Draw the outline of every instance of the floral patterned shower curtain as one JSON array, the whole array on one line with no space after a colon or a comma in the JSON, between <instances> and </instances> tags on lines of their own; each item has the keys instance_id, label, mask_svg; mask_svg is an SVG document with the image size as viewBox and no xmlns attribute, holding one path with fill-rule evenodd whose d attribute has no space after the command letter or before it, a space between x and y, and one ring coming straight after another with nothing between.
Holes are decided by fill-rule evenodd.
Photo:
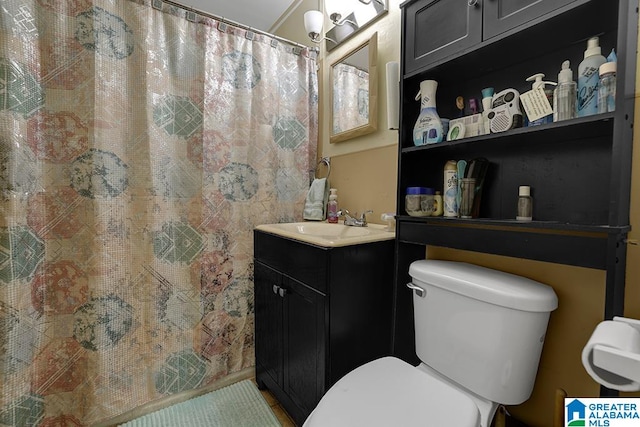
<instances>
[{"instance_id":1,"label":"floral patterned shower curtain","mask_svg":"<svg viewBox=\"0 0 640 427\"><path fill-rule=\"evenodd\" d=\"M315 156L317 133L317 80L314 54L156 0L0 0L0 426L70 426L95 424L165 396L204 386L226 375L253 365L253 227L260 223L300 220Z\"/></svg>"}]
</instances>

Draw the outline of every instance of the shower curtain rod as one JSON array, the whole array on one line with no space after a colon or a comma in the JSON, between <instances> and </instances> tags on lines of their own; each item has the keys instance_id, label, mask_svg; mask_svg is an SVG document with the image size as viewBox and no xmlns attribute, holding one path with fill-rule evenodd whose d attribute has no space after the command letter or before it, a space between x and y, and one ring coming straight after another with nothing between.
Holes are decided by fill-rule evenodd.
<instances>
[{"instance_id":1,"label":"shower curtain rod","mask_svg":"<svg viewBox=\"0 0 640 427\"><path fill-rule=\"evenodd\" d=\"M316 47L312 47L280 37L262 30L254 28L212 13L202 11L180 3L170 0L161 0L165 3L190 11L194 12L199 14L245 30L254 32L291 45L302 48L307 48L318 53L320 48Z\"/></svg>"}]
</instances>

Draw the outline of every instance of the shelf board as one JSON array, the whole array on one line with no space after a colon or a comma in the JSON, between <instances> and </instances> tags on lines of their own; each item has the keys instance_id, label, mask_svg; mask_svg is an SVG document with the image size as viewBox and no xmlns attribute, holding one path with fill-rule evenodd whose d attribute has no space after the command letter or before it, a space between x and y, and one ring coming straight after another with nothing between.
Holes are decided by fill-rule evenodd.
<instances>
[{"instance_id":1,"label":"shelf board","mask_svg":"<svg viewBox=\"0 0 640 427\"><path fill-rule=\"evenodd\" d=\"M625 226L566 224L558 222L539 221L523 222L514 220L488 219L468 219L433 217L419 218L407 216L397 216L397 238L399 242L415 244L440 246L473 251L600 269L606 269L609 243L622 240L631 227Z\"/></svg>"},{"instance_id":2,"label":"shelf board","mask_svg":"<svg viewBox=\"0 0 640 427\"><path fill-rule=\"evenodd\" d=\"M566 141L573 141L583 138L590 138L611 135L615 113L612 112L558 122L532 127L522 127L499 133L495 133L432 144L419 146L402 147L402 154L430 150L451 149L457 147L465 147L469 144L496 144L507 143L511 145L515 144L542 143L558 143Z\"/></svg>"},{"instance_id":3,"label":"shelf board","mask_svg":"<svg viewBox=\"0 0 640 427\"><path fill-rule=\"evenodd\" d=\"M627 233L630 229L629 225L616 226L604 224L588 225L590 224L576 224L553 221L518 221L514 219L478 218L472 218L468 219L464 218L430 217L414 217L406 215L401 215L396 217L399 220L429 225L446 226L463 226L486 227L494 227L531 230L533 229L551 232L572 232L591 233L605 235Z\"/></svg>"}]
</instances>

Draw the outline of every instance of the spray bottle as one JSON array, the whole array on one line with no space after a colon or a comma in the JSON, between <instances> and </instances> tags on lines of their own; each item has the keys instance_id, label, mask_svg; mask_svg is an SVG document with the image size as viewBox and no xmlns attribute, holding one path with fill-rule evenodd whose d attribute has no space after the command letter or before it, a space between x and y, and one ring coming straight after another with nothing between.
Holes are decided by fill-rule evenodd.
<instances>
[{"instance_id":1,"label":"spray bottle","mask_svg":"<svg viewBox=\"0 0 640 427\"><path fill-rule=\"evenodd\" d=\"M413 141L416 146L435 143L442 142L445 136L443 124L436 110L436 92L438 85L437 81L433 80L425 80L420 83L420 90L416 96L416 100L421 99L421 108L420 113L414 127L413 134Z\"/></svg>"},{"instance_id":2,"label":"spray bottle","mask_svg":"<svg viewBox=\"0 0 640 427\"><path fill-rule=\"evenodd\" d=\"M444 206L443 211L445 217L457 217L458 215L457 195L458 191L458 181L457 162L454 160L450 160L446 162L444 169L443 190L443 200Z\"/></svg>"},{"instance_id":3,"label":"spray bottle","mask_svg":"<svg viewBox=\"0 0 640 427\"><path fill-rule=\"evenodd\" d=\"M576 82L573 79L573 73L570 67L570 60L565 60L562 64L561 70L558 75L558 84L554 92L554 105L553 122L576 118L576 108L577 86Z\"/></svg>"},{"instance_id":4,"label":"spray bottle","mask_svg":"<svg viewBox=\"0 0 640 427\"><path fill-rule=\"evenodd\" d=\"M545 77L545 74L539 73L533 75L526 79L527 82L532 82L532 90L535 90L541 87L543 88L546 97L549 104L549 110L553 105L553 100L554 90L549 86L556 85L556 82L545 81L541 80ZM550 123L553 121L553 113L543 117L532 121L529 121L528 126L533 126Z\"/></svg>"}]
</instances>

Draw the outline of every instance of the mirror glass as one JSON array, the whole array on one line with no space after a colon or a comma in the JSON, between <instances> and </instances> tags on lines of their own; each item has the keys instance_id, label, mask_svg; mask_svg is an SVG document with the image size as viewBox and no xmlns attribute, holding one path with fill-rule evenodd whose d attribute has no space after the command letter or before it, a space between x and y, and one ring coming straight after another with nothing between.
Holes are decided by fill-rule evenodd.
<instances>
[{"instance_id":1,"label":"mirror glass","mask_svg":"<svg viewBox=\"0 0 640 427\"><path fill-rule=\"evenodd\" d=\"M337 142L374 132L377 128L377 33L374 33L368 41L353 50L332 64L330 72L331 98L331 126L330 143Z\"/></svg>"},{"instance_id":2,"label":"mirror glass","mask_svg":"<svg viewBox=\"0 0 640 427\"><path fill-rule=\"evenodd\" d=\"M335 0L325 0L325 10L329 19L335 24L326 32L326 50L331 51L343 42L349 39L355 34L372 23L388 11L388 0L361 0L357 1Z\"/></svg>"}]
</instances>

